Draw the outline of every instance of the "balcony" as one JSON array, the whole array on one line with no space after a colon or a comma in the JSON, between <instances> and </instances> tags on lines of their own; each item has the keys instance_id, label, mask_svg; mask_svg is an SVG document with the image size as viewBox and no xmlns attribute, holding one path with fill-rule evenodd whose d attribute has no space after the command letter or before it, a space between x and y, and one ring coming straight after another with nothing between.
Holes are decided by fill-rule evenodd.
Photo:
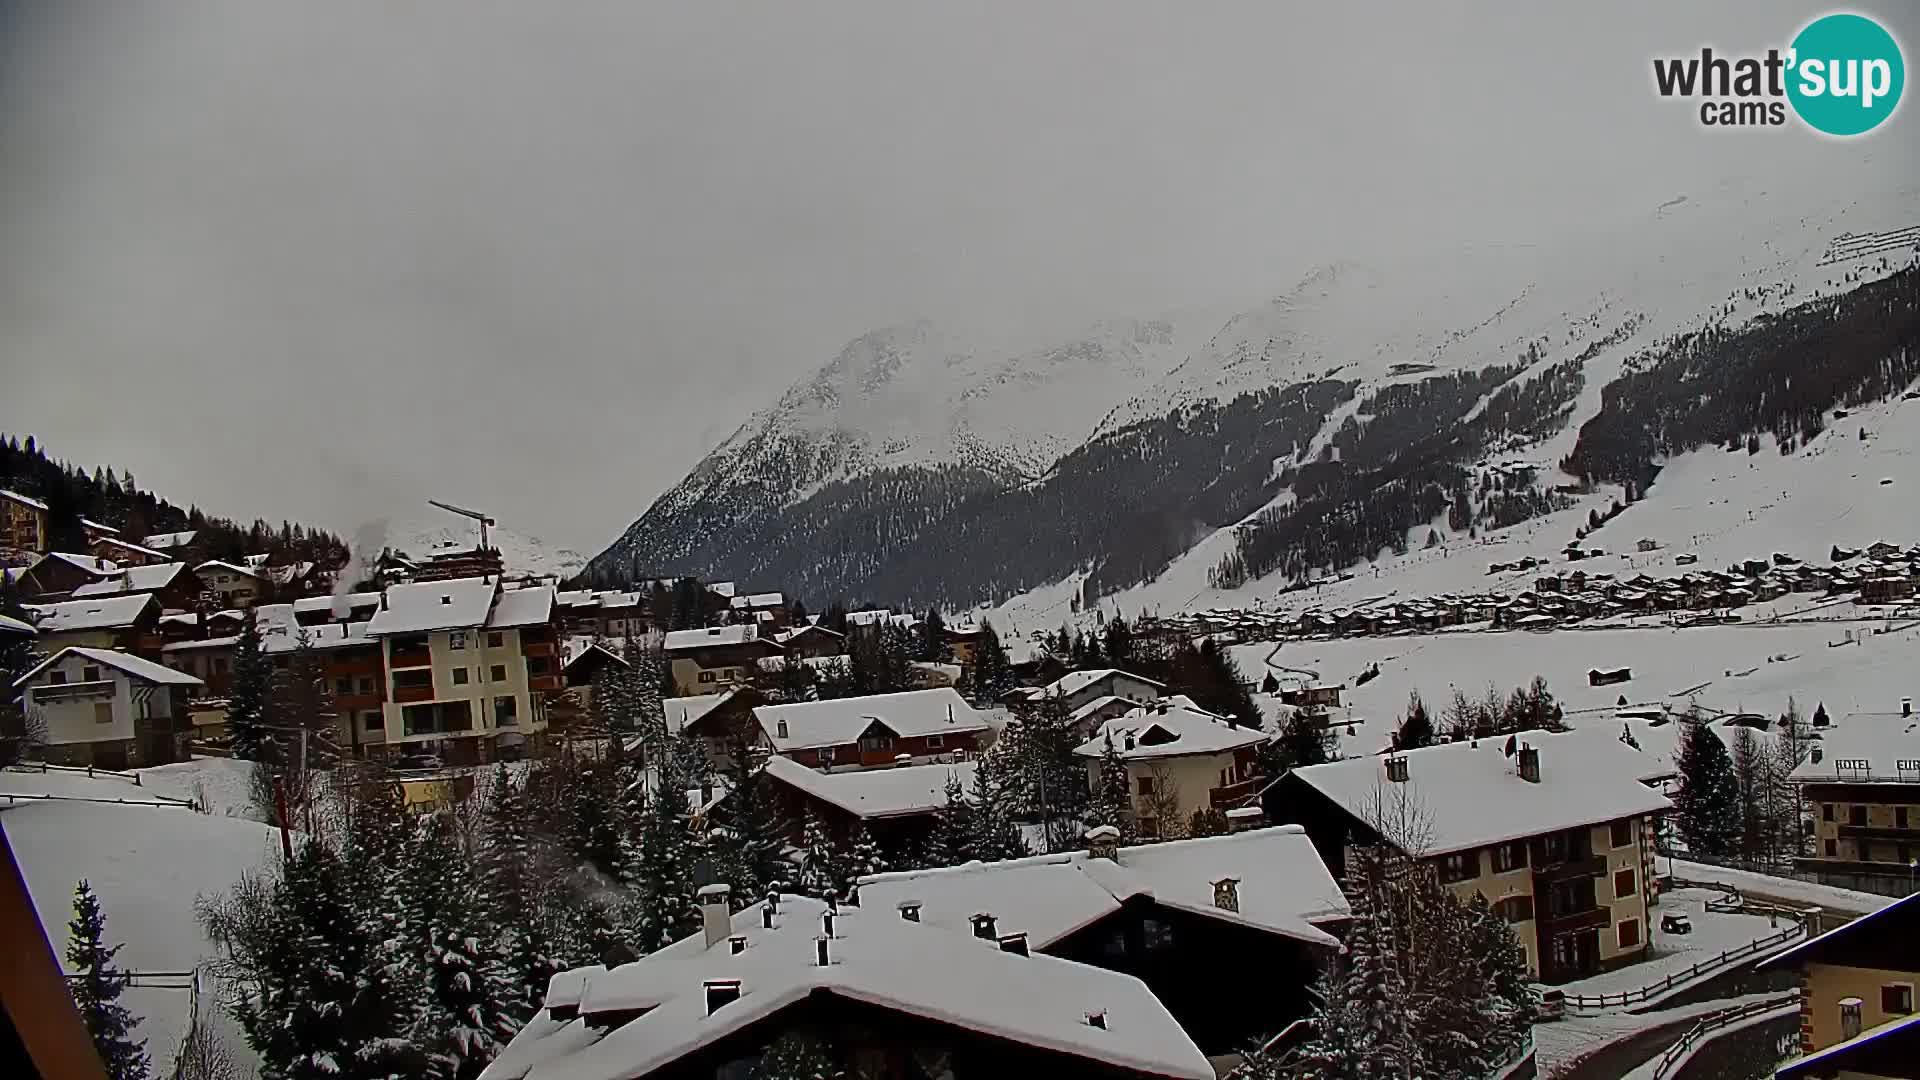
<instances>
[{"instance_id":1,"label":"balcony","mask_svg":"<svg viewBox=\"0 0 1920 1080\"><path fill-rule=\"evenodd\" d=\"M1842 824L1838 826L1838 836L1843 839L1862 840L1879 840L1920 844L1920 830L1912 827L1904 828L1885 826L1870 826Z\"/></svg>"},{"instance_id":2,"label":"balcony","mask_svg":"<svg viewBox=\"0 0 1920 1080\"><path fill-rule=\"evenodd\" d=\"M552 673L547 674L533 675L528 676L528 686L530 690L545 692L559 692L565 689L565 681L563 675Z\"/></svg>"},{"instance_id":3,"label":"balcony","mask_svg":"<svg viewBox=\"0 0 1920 1080\"><path fill-rule=\"evenodd\" d=\"M431 654L429 649L423 647L416 649L393 649L390 654L389 665L393 669L424 667L431 666Z\"/></svg>"},{"instance_id":4,"label":"balcony","mask_svg":"<svg viewBox=\"0 0 1920 1080\"><path fill-rule=\"evenodd\" d=\"M526 657L542 657L553 658L558 656L558 645L551 641L524 641L522 651Z\"/></svg>"},{"instance_id":5,"label":"balcony","mask_svg":"<svg viewBox=\"0 0 1920 1080\"><path fill-rule=\"evenodd\" d=\"M1589 929L1607 927L1611 922L1611 911L1603 905L1588 909L1555 915L1542 910L1536 911L1540 937L1545 938L1560 934Z\"/></svg>"},{"instance_id":6,"label":"balcony","mask_svg":"<svg viewBox=\"0 0 1920 1080\"><path fill-rule=\"evenodd\" d=\"M1535 866L1535 880L1548 884L1581 878L1605 876L1609 864L1605 856L1590 855L1546 866Z\"/></svg>"},{"instance_id":7,"label":"balcony","mask_svg":"<svg viewBox=\"0 0 1920 1080\"><path fill-rule=\"evenodd\" d=\"M1209 805L1214 809L1222 811L1248 805L1250 800L1256 797L1262 786L1267 782L1265 777L1255 776L1242 781L1213 788L1209 791Z\"/></svg>"},{"instance_id":8,"label":"balcony","mask_svg":"<svg viewBox=\"0 0 1920 1080\"><path fill-rule=\"evenodd\" d=\"M423 686L398 686L394 688L392 700L398 703L414 703L430 701L434 698L434 688L430 685Z\"/></svg>"}]
</instances>

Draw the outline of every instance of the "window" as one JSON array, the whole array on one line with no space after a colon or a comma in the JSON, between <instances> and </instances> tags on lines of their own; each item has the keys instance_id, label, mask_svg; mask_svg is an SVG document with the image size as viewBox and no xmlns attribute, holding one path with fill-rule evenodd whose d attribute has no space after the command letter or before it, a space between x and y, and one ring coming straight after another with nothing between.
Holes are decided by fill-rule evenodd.
<instances>
[{"instance_id":1,"label":"window","mask_svg":"<svg viewBox=\"0 0 1920 1080\"><path fill-rule=\"evenodd\" d=\"M944 749L944 735L929 735L926 740L926 747L931 750L936 749Z\"/></svg>"},{"instance_id":2,"label":"window","mask_svg":"<svg viewBox=\"0 0 1920 1080\"><path fill-rule=\"evenodd\" d=\"M1527 863L1526 850L1524 842L1513 842L1499 845L1492 849L1493 869L1495 873L1504 873L1524 867Z\"/></svg>"},{"instance_id":3,"label":"window","mask_svg":"<svg viewBox=\"0 0 1920 1080\"><path fill-rule=\"evenodd\" d=\"M1881 1011L1890 1016L1899 1016L1912 1014L1914 1010L1914 988L1912 984L1905 983L1885 984L1881 987Z\"/></svg>"},{"instance_id":4,"label":"window","mask_svg":"<svg viewBox=\"0 0 1920 1080\"><path fill-rule=\"evenodd\" d=\"M96 724L110 724L114 721L112 702L99 702L94 705L94 718Z\"/></svg>"},{"instance_id":5,"label":"window","mask_svg":"<svg viewBox=\"0 0 1920 1080\"><path fill-rule=\"evenodd\" d=\"M453 685L467 685L469 681L469 669L465 667L454 667L451 672Z\"/></svg>"},{"instance_id":6,"label":"window","mask_svg":"<svg viewBox=\"0 0 1920 1080\"><path fill-rule=\"evenodd\" d=\"M1150 796L1154 794L1154 778L1151 776L1142 776L1137 778L1137 791L1140 796Z\"/></svg>"},{"instance_id":7,"label":"window","mask_svg":"<svg viewBox=\"0 0 1920 1080\"><path fill-rule=\"evenodd\" d=\"M1631 867L1617 871L1614 875L1614 895L1616 899L1630 897L1636 892L1636 872Z\"/></svg>"},{"instance_id":8,"label":"window","mask_svg":"<svg viewBox=\"0 0 1920 1080\"><path fill-rule=\"evenodd\" d=\"M893 748L893 737L885 735L864 736L859 741L861 750L868 752L882 752Z\"/></svg>"},{"instance_id":9,"label":"window","mask_svg":"<svg viewBox=\"0 0 1920 1080\"><path fill-rule=\"evenodd\" d=\"M1835 809L1834 805L1830 803L1822 804L1822 812L1823 820L1830 822L1835 821Z\"/></svg>"},{"instance_id":10,"label":"window","mask_svg":"<svg viewBox=\"0 0 1920 1080\"><path fill-rule=\"evenodd\" d=\"M817 754L817 759L821 764L830 766L834 763L836 756L836 747L829 746L820 749Z\"/></svg>"},{"instance_id":11,"label":"window","mask_svg":"<svg viewBox=\"0 0 1920 1080\"><path fill-rule=\"evenodd\" d=\"M340 695L351 695L354 691L354 685L352 677L340 677L335 680L335 692Z\"/></svg>"},{"instance_id":12,"label":"window","mask_svg":"<svg viewBox=\"0 0 1920 1080\"><path fill-rule=\"evenodd\" d=\"M1854 805L1849 808L1849 823L1853 826L1867 826L1868 807L1864 805Z\"/></svg>"},{"instance_id":13,"label":"window","mask_svg":"<svg viewBox=\"0 0 1920 1080\"><path fill-rule=\"evenodd\" d=\"M496 727L509 727L517 724L517 703L516 698L510 696L494 697L494 721Z\"/></svg>"},{"instance_id":14,"label":"window","mask_svg":"<svg viewBox=\"0 0 1920 1080\"><path fill-rule=\"evenodd\" d=\"M504 633L498 631L488 632L486 639L486 647L496 649L504 647Z\"/></svg>"},{"instance_id":15,"label":"window","mask_svg":"<svg viewBox=\"0 0 1920 1080\"><path fill-rule=\"evenodd\" d=\"M82 674L83 681L94 682L101 681L101 668L96 665L87 665L83 667Z\"/></svg>"},{"instance_id":16,"label":"window","mask_svg":"<svg viewBox=\"0 0 1920 1080\"><path fill-rule=\"evenodd\" d=\"M705 684L716 682L716 673L712 671L703 670L698 673L698 682Z\"/></svg>"},{"instance_id":17,"label":"window","mask_svg":"<svg viewBox=\"0 0 1920 1080\"><path fill-rule=\"evenodd\" d=\"M1617 926L1618 948L1625 949L1637 947L1640 943L1640 924L1638 919L1624 919Z\"/></svg>"},{"instance_id":18,"label":"window","mask_svg":"<svg viewBox=\"0 0 1920 1080\"><path fill-rule=\"evenodd\" d=\"M358 681L359 693L365 695L369 695L375 693L375 680L370 676L361 676Z\"/></svg>"},{"instance_id":19,"label":"window","mask_svg":"<svg viewBox=\"0 0 1920 1080\"><path fill-rule=\"evenodd\" d=\"M65 670L55 669L49 672L48 683L51 685L63 685L68 681Z\"/></svg>"},{"instance_id":20,"label":"window","mask_svg":"<svg viewBox=\"0 0 1920 1080\"><path fill-rule=\"evenodd\" d=\"M1467 852L1447 855L1442 858L1440 870L1441 879L1445 884L1468 880L1479 876L1479 865L1478 852Z\"/></svg>"},{"instance_id":21,"label":"window","mask_svg":"<svg viewBox=\"0 0 1920 1080\"><path fill-rule=\"evenodd\" d=\"M393 685L396 690L405 689L432 689L432 673L430 669L408 669L394 672L393 677Z\"/></svg>"},{"instance_id":22,"label":"window","mask_svg":"<svg viewBox=\"0 0 1920 1080\"><path fill-rule=\"evenodd\" d=\"M384 730L384 717L382 712L376 710L363 713L363 727L367 732Z\"/></svg>"},{"instance_id":23,"label":"window","mask_svg":"<svg viewBox=\"0 0 1920 1080\"><path fill-rule=\"evenodd\" d=\"M489 676L490 680L494 682L504 682L508 680L507 667L504 665L491 665Z\"/></svg>"},{"instance_id":24,"label":"window","mask_svg":"<svg viewBox=\"0 0 1920 1080\"><path fill-rule=\"evenodd\" d=\"M1837 841L1828 838L1824 843L1825 856L1830 857L1837 857Z\"/></svg>"},{"instance_id":25,"label":"window","mask_svg":"<svg viewBox=\"0 0 1920 1080\"><path fill-rule=\"evenodd\" d=\"M1502 901L1500 907L1501 913L1509 923L1517 923L1531 920L1534 916L1533 898L1529 896L1514 896Z\"/></svg>"},{"instance_id":26,"label":"window","mask_svg":"<svg viewBox=\"0 0 1920 1080\"><path fill-rule=\"evenodd\" d=\"M455 650L464 650L466 647L466 633L463 631L451 631L448 636L448 640L449 648Z\"/></svg>"},{"instance_id":27,"label":"window","mask_svg":"<svg viewBox=\"0 0 1920 1080\"><path fill-rule=\"evenodd\" d=\"M1142 939L1145 950L1150 952L1161 951L1172 948L1175 943L1173 927L1170 923L1154 918L1145 918L1142 922Z\"/></svg>"},{"instance_id":28,"label":"window","mask_svg":"<svg viewBox=\"0 0 1920 1080\"><path fill-rule=\"evenodd\" d=\"M1633 820L1623 820L1611 823L1611 846L1617 849L1633 845Z\"/></svg>"},{"instance_id":29,"label":"window","mask_svg":"<svg viewBox=\"0 0 1920 1080\"><path fill-rule=\"evenodd\" d=\"M543 657L534 657L527 660L527 669L530 675L544 675L550 670L550 661Z\"/></svg>"}]
</instances>

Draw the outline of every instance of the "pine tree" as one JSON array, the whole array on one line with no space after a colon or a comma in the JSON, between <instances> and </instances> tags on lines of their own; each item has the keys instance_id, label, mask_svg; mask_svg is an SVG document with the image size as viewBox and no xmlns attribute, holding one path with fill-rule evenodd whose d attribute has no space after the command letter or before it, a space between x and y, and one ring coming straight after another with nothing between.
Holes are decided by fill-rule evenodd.
<instances>
[{"instance_id":1,"label":"pine tree","mask_svg":"<svg viewBox=\"0 0 1920 1080\"><path fill-rule=\"evenodd\" d=\"M951 645L946 639L946 627L943 618L937 609L929 609L923 619L917 634L918 639L915 659L924 662L943 662L951 657Z\"/></svg>"},{"instance_id":2,"label":"pine tree","mask_svg":"<svg viewBox=\"0 0 1920 1080\"><path fill-rule=\"evenodd\" d=\"M631 817L636 820L619 875L634 897L635 909L631 915L635 947L643 954L659 950L698 928L691 860L693 852L684 786L678 781L678 773L663 761L652 793L640 787Z\"/></svg>"},{"instance_id":3,"label":"pine tree","mask_svg":"<svg viewBox=\"0 0 1920 1080\"><path fill-rule=\"evenodd\" d=\"M1476 1012L1500 1061L1529 1037L1533 1018L1533 997L1524 948L1504 917L1493 908L1485 896L1477 892L1467 906L1465 954L1477 959L1484 988Z\"/></svg>"},{"instance_id":4,"label":"pine tree","mask_svg":"<svg viewBox=\"0 0 1920 1080\"><path fill-rule=\"evenodd\" d=\"M247 760L262 760L272 735L268 728L272 721L269 714L273 693L273 671L271 660L264 654L255 611L250 607L244 614L241 631L234 652L228 708L228 725L234 756Z\"/></svg>"},{"instance_id":5,"label":"pine tree","mask_svg":"<svg viewBox=\"0 0 1920 1080\"><path fill-rule=\"evenodd\" d=\"M991 623L983 620L975 647L973 664L969 677L970 696L975 705L985 706L991 704L1013 683L1012 672L1005 649Z\"/></svg>"},{"instance_id":6,"label":"pine tree","mask_svg":"<svg viewBox=\"0 0 1920 1080\"><path fill-rule=\"evenodd\" d=\"M515 994L487 919L488 897L456 835L450 814L434 814L424 823L409 862L410 898L414 903L411 930L425 978L423 1003L412 1034L414 1045L428 1057L428 1075L439 1080L473 1080L516 1029L508 1014Z\"/></svg>"},{"instance_id":7,"label":"pine tree","mask_svg":"<svg viewBox=\"0 0 1920 1080\"><path fill-rule=\"evenodd\" d=\"M861 878L886 872L887 866L878 843L863 823L857 821L848 836L841 867L842 879L839 883L840 895L851 897L858 882Z\"/></svg>"},{"instance_id":8,"label":"pine tree","mask_svg":"<svg viewBox=\"0 0 1920 1080\"><path fill-rule=\"evenodd\" d=\"M138 1022L119 1000L130 979L112 964L122 945L107 947L104 943L105 920L99 902L84 878L76 886L65 958L76 978L69 980L69 989L109 1080L144 1080L150 1071L145 1039L135 1041L131 1036Z\"/></svg>"},{"instance_id":9,"label":"pine tree","mask_svg":"<svg viewBox=\"0 0 1920 1080\"><path fill-rule=\"evenodd\" d=\"M800 1031L788 1031L773 1041L753 1065L749 1074L750 1080L835 1080L846 1075L845 1069L838 1065L828 1045L811 1034Z\"/></svg>"},{"instance_id":10,"label":"pine tree","mask_svg":"<svg viewBox=\"0 0 1920 1080\"><path fill-rule=\"evenodd\" d=\"M488 916L496 930L508 976L513 987L504 1006L514 1024L524 1024L541 1006L549 979L561 968L557 960L550 895L537 879L533 845L528 826L529 808L522 789L514 783L503 762L497 769L482 812L478 865L483 893L490 905Z\"/></svg>"},{"instance_id":11,"label":"pine tree","mask_svg":"<svg viewBox=\"0 0 1920 1080\"><path fill-rule=\"evenodd\" d=\"M1086 813L1086 824L1089 829L1102 826L1109 826L1120 830L1122 843L1131 843L1135 837L1129 774L1109 732L1105 737L1099 771Z\"/></svg>"},{"instance_id":12,"label":"pine tree","mask_svg":"<svg viewBox=\"0 0 1920 1080\"><path fill-rule=\"evenodd\" d=\"M971 802L969 843L972 857L984 861L995 861L1025 857L1031 853L1008 809L1004 796L1006 789L1006 764L998 746L994 750L977 761Z\"/></svg>"},{"instance_id":13,"label":"pine tree","mask_svg":"<svg viewBox=\"0 0 1920 1080\"><path fill-rule=\"evenodd\" d=\"M1432 720L1417 690L1410 692L1406 711L1397 734L1396 746L1400 749L1414 749L1432 745L1436 739Z\"/></svg>"},{"instance_id":14,"label":"pine tree","mask_svg":"<svg viewBox=\"0 0 1920 1080\"><path fill-rule=\"evenodd\" d=\"M971 811L958 775L950 772L945 783L945 803L936 810L934 825L928 838L924 861L930 868L959 865L973 858Z\"/></svg>"},{"instance_id":15,"label":"pine tree","mask_svg":"<svg viewBox=\"0 0 1920 1080\"><path fill-rule=\"evenodd\" d=\"M840 887L846 876L838 850L827 830L825 822L809 808L806 813L801 845L802 859L800 874L801 893L822 900L839 897Z\"/></svg>"},{"instance_id":16,"label":"pine tree","mask_svg":"<svg viewBox=\"0 0 1920 1080\"><path fill-rule=\"evenodd\" d=\"M1731 758L1719 737L1703 721L1687 720L1676 764L1681 786L1674 798L1676 823L1681 836L1692 854L1721 858L1736 852L1742 833L1741 794Z\"/></svg>"}]
</instances>

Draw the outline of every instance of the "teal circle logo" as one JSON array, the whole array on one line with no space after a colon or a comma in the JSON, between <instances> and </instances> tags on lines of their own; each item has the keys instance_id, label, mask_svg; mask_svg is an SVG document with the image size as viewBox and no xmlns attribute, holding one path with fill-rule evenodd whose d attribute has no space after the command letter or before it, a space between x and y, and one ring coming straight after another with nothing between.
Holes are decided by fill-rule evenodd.
<instances>
[{"instance_id":1,"label":"teal circle logo","mask_svg":"<svg viewBox=\"0 0 1920 1080\"><path fill-rule=\"evenodd\" d=\"M1804 27L1792 41L1787 95L1797 115L1812 128L1829 135L1846 137L1867 133L1884 122L1895 111L1904 87L1904 62L1899 46L1891 34L1874 20L1850 12L1825 15Z\"/></svg>"}]
</instances>

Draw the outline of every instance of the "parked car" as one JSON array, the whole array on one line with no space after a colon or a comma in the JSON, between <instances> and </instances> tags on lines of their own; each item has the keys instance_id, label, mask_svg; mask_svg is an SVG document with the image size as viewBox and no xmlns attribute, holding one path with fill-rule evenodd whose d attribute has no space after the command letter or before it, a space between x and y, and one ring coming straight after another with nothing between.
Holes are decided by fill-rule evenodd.
<instances>
[{"instance_id":1,"label":"parked car","mask_svg":"<svg viewBox=\"0 0 1920 1080\"><path fill-rule=\"evenodd\" d=\"M1691 934L1692 928L1689 914L1674 912L1664 913L1661 922L1661 929L1663 933L1682 935Z\"/></svg>"}]
</instances>

